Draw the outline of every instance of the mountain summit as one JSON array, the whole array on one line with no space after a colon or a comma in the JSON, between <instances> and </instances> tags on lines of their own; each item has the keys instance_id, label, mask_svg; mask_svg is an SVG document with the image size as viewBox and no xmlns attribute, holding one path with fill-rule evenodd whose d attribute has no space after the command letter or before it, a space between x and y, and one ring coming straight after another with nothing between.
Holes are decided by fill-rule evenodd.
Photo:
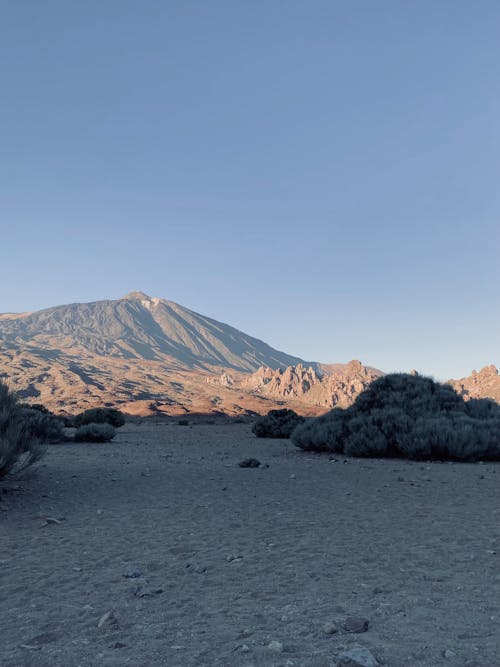
<instances>
[{"instance_id":1,"label":"mountain summit","mask_svg":"<svg viewBox=\"0 0 500 667\"><path fill-rule=\"evenodd\" d=\"M216 366L244 372L254 371L263 366L282 368L299 363L301 359L274 349L265 343L230 326L199 314L171 301L159 298L154 298L135 290L120 299L59 306L15 318L7 315L0 319L0 341L4 345L11 343L33 345L50 337L52 349L74 345L96 354L125 359L136 359L160 361L175 368L208 370Z\"/></svg>"}]
</instances>

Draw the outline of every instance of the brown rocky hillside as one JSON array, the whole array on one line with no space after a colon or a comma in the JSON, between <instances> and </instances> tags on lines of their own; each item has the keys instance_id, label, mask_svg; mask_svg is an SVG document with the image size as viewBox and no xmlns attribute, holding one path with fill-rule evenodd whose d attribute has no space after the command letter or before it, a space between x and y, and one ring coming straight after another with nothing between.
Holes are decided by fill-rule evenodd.
<instances>
[{"instance_id":1,"label":"brown rocky hillside","mask_svg":"<svg viewBox=\"0 0 500 667\"><path fill-rule=\"evenodd\" d=\"M465 399L470 398L491 398L500 404L500 377L497 369L494 365L490 365L483 368L478 372L474 370L470 376L457 380L451 380L450 383L460 395L464 396Z\"/></svg>"}]
</instances>

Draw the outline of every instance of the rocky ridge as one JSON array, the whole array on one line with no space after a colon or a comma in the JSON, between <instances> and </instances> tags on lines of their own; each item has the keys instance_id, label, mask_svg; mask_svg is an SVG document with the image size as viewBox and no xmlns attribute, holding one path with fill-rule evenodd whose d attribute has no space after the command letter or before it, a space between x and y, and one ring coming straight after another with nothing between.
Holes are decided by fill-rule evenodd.
<instances>
[{"instance_id":1,"label":"rocky ridge","mask_svg":"<svg viewBox=\"0 0 500 667\"><path fill-rule=\"evenodd\" d=\"M456 380L450 380L449 383L454 387L456 391L466 399L471 398L491 398L500 404L500 379L499 372L495 365L490 365L482 368L479 372L473 370L470 376Z\"/></svg>"}]
</instances>

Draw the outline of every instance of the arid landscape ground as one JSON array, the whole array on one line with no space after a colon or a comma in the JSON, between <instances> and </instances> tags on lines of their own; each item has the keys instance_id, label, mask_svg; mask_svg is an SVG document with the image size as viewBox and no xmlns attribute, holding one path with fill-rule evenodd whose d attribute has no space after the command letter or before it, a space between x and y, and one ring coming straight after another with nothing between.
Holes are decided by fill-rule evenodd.
<instances>
[{"instance_id":1,"label":"arid landscape ground","mask_svg":"<svg viewBox=\"0 0 500 667\"><path fill-rule=\"evenodd\" d=\"M249 423L201 420L182 427L175 420L148 419L125 424L111 444L62 444L49 446L46 457L0 496L0 564L2 599L1 667L91 667L102 666L237 667L330 667L348 663L340 656L354 646L365 647L379 664L388 667L493 667L498 664L498 607L495 600L498 555L497 533L498 465L347 459L304 453L286 440L255 439ZM356 634L345 629L351 617L368 620L367 630ZM240 468L240 460L255 456L262 464L259 468Z\"/></svg>"}]
</instances>

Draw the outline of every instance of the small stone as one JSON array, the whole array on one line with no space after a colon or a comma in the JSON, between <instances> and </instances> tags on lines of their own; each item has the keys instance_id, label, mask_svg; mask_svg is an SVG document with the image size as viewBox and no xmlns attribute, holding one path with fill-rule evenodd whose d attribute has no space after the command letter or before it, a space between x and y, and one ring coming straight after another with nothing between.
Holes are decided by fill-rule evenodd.
<instances>
[{"instance_id":1,"label":"small stone","mask_svg":"<svg viewBox=\"0 0 500 667\"><path fill-rule=\"evenodd\" d=\"M115 642L111 647L111 648L116 649L118 649L126 647L127 645L121 642Z\"/></svg>"},{"instance_id":2,"label":"small stone","mask_svg":"<svg viewBox=\"0 0 500 667\"><path fill-rule=\"evenodd\" d=\"M280 641L272 640L268 645L268 649L273 652L278 653L282 653L284 649L283 645Z\"/></svg>"},{"instance_id":3,"label":"small stone","mask_svg":"<svg viewBox=\"0 0 500 667\"><path fill-rule=\"evenodd\" d=\"M97 628L102 628L105 624L110 623L108 624L113 624L117 622L113 611L111 610L107 612L99 619L99 620Z\"/></svg>"},{"instance_id":4,"label":"small stone","mask_svg":"<svg viewBox=\"0 0 500 667\"><path fill-rule=\"evenodd\" d=\"M452 650L448 649L444 651L444 657L447 659L451 659L455 657L456 657L457 654Z\"/></svg>"},{"instance_id":5,"label":"small stone","mask_svg":"<svg viewBox=\"0 0 500 667\"><path fill-rule=\"evenodd\" d=\"M335 634L338 630L336 625L334 623L328 622L324 624L322 629L324 634L329 635Z\"/></svg>"},{"instance_id":6,"label":"small stone","mask_svg":"<svg viewBox=\"0 0 500 667\"><path fill-rule=\"evenodd\" d=\"M291 474L289 478L291 479L295 479L296 477L296 475L295 474Z\"/></svg>"},{"instance_id":7,"label":"small stone","mask_svg":"<svg viewBox=\"0 0 500 667\"><path fill-rule=\"evenodd\" d=\"M58 638L57 634L53 632L45 632L34 637L29 640L29 646L36 646L56 642Z\"/></svg>"},{"instance_id":8,"label":"small stone","mask_svg":"<svg viewBox=\"0 0 500 667\"><path fill-rule=\"evenodd\" d=\"M130 569L123 574L123 577L128 578L137 578L141 577L142 573L139 570L135 569Z\"/></svg>"},{"instance_id":9,"label":"small stone","mask_svg":"<svg viewBox=\"0 0 500 667\"><path fill-rule=\"evenodd\" d=\"M371 652L366 648L359 646L355 646L343 652L339 657L336 667L378 667L379 664Z\"/></svg>"},{"instance_id":10,"label":"small stone","mask_svg":"<svg viewBox=\"0 0 500 667\"><path fill-rule=\"evenodd\" d=\"M258 460L254 458L248 458L239 462L239 467L246 468L256 468L260 466L261 462Z\"/></svg>"},{"instance_id":11,"label":"small stone","mask_svg":"<svg viewBox=\"0 0 500 667\"><path fill-rule=\"evenodd\" d=\"M247 644L243 644L240 648L241 652L248 653L250 650L249 646Z\"/></svg>"},{"instance_id":12,"label":"small stone","mask_svg":"<svg viewBox=\"0 0 500 667\"><path fill-rule=\"evenodd\" d=\"M368 630L369 622L366 618L350 617L345 620L343 624L343 628L346 632L355 633L362 633Z\"/></svg>"},{"instance_id":13,"label":"small stone","mask_svg":"<svg viewBox=\"0 0 500 667\"><path fill-rule=\"evenodd\" d=\"M244 638L250 637L253 633L253 630L249 628L243 628L239 633L237 638L239 639Z\"/></svg>"}]
</instances>

